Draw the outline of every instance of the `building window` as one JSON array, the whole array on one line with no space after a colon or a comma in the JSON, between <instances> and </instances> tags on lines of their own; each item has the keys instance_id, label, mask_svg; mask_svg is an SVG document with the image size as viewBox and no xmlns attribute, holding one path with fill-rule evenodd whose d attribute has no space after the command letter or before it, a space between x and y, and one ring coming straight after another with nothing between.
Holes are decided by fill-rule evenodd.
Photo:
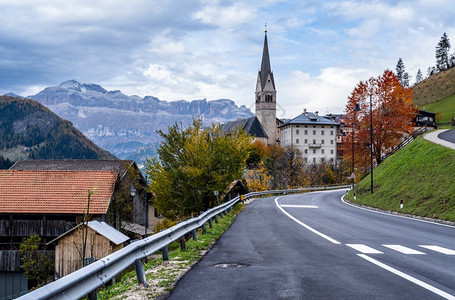
<instances>
[{"instance_id":1,"label":"building window","mask_svg":"<svg viewBox=\"0 0 455 300\"><path fill-rule=\"evenodd\" d=\"M330 141L331 143L332 146L334 143L334 141L333 140Z\"/></svg>"},{"instance_id":2,"label":"building window","mask_svg":"<svg viewBox=\"0 0 455 300\"><path fill-rule=\"evenodd\" d=\"M315 124L314 126L313 124L313 128L316 128Z\"/></svg>"},{"instance_id":3,"label":"building window","mask_svg":"<svg viewBox=\"0 0 455 300\"><path fill-rule=\"evenodd\" d=\"M296 133L297 134L299 134L299 130L297 128Z\"/></svg>"},{"instance_id":4,"label":"building window","mask_svg":"<svg viewBox=\"0 0 455 300\"><path fill-rule=\"evenodd\" d=\"M316 149L313 149L313 154L316 154Z\"/></svg>"},{"instance_id":5,"label":"building window","mask_svg":"<svg viewBox=\"0 0 455 300\"><path fill-rule=\"evenodd\" d=\"M316 163L316 158L313 158L313 163Z\"/></svg>"},{"instance_id":6,"label":"building window","mask_svg":"<svg viewBox=\"0 0 455 300\"><path fill-rule=\"evenodd\" d=\"M332 154L334 154L334 150L332 148L331 153Z\"/></svg>"},{"instance_id":7,"label":"building window","mask_svg":"<svg viewBox=\"0 0 455 300\"><path fill-rule=\"evenodd\" d=\"M333 163L334 159L333 161L333 158L330 158L330 163Z\"/></svg>"},{"instance_id":8,"label":"building window","mask_svg":"<svg viewBox=\"0 0 455 300\"><path fill-rule=\"evenodd\" d=\"M273 102L273 98L272 94L268 93L267 95L266 93L265 101L268 102Z\"/></svg>"},{"instance_id":9,"label":"building window","mask_svg":"<svg viewBox=\"0 0 455 300\"><path fill-rule=\"evenodd\" d=\"M324 144L324 140L321 140L321 144Z\"/></svg>"},{"instance_id":10,"label":"building window","mask_svg":"<svg viewBox=\"0 0 455 300\"><path fill-rule=\"evenodd\" d=\"M334 130L330 131L330 135L334 136L332 135L334 135L334 131L332 131Z\"/></svg>"},{"instance_id":11,"label":"building window","mask_svg":"<svg viewBox=\"0 0 455 300\"><path fill-rule=\"evenodd\" d=\"M306 125L303 127L308 128L308 126Z\"/></svg>"},{"instance_id":12,"label":"building window","mask_svg":"<svg viewBox=\"0 0 455 300\"><path fill-rule=\"evenodd\" d=\"M308 134L308 130L304 130L304 134L307 135Z\"/></svg>"},{"instance_id":13,"label":"building window","mask_svg":"<svg viewBox=\"0 0 455 300\"><path fill-rule=\"evenodd\" d=\"M308 140L306 138L304 141L304 144L307 144L308 142Z\"/></svg>"},{"instance_id":14,"label":"building window","mask_svg":"<svg viewBox=\"0 0 455 300\"><path fill-rule=\"evenodd\" d=\"M316 135L316 130L313 130L313 135Z\"/></svg>"},{"instance_id":15,"label":"building window","mask_svg":"<svg viewBox=\"0 0 455 300\"><path fill-rule=\"evenodd\" d=\"M308 149L305 149L304 153L307 154L308 154Z\"/></svg>"},{"instance_id":16,"label":"building window","mask_svg":"<svg viewBox=\"0 0 455 300\"><path fill-rule=\"evenodd\" d=\"M324 135L324 130L321 130L321 135Z\"/></svg>"},{"instance_id":17,"label":"building window","mask_svg":"<svg viewBox=\"0 0 455 300\"><path fill-rule=\"evenodd\" d=\"M322 163L326 160L325 159L324 157L321 157L321 161Z\"/></svg>"},{"instance_id":18,"label":"building window","mask_svg":"<svg viewBox=\"0 0 455 300\"><path fill-rule=\"evenodd\" d=\"M323 148L321 151L321 154L324 154L325 150Z\"/></svg>"},{"instance_id":19,"label":"building window","mask_svg":"<svg viewBox=\"0 0 455 300\"><path fill-rule=\"evenodd\" d=\"M299 128L299 125L296 125L297 128Z\"/></svg>"},{"instance_id":20,"label":"building window","mask_svg":"<svg viewBox=\"0 0 455 300\"><path fill-rule=\"evenodd\" d=\"M321 126L321 128L324 128L324 126Z\"/></svg>"},{"instance_id":21,"label":"building window","mask_svg":"<svg viewBox=\"0 0 455 300\"><path fill-rule=\"evenodd\" d=\"M259 103L260 101L260 97L258 94L256 101L256 103Z\"/></svg>"},{"instance_id":22,"label":"building window","mask_svg":"<svg viewBox=\"0 0 455 300\"><path fill-rule=\"evenodd\" d=\"M314 138L313 143L314 144L316 144L316 140Z\"/></svg>"},{"instance_id":23,"label":"building window","mask_svg":"<svg viewBox=\"0 0 455 300\"><path fill-rule=\"evenodd\" d=\"M299 142L299 139L296 139L296 144L300 143Z\"/></svg>"}]
</instances>

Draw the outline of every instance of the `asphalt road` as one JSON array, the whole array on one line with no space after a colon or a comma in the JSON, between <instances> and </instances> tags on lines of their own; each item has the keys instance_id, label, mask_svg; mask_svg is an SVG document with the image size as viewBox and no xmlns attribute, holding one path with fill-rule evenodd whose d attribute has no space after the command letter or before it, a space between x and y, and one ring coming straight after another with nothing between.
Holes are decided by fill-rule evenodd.
<instances>
[{"instance_id":1,"label":"asphalt road","mask_svg":"<svg viewBox=\"0 0 455 300\"><path fill-rule=\"evenodd\" d=\"M258 199L251 203L238 215L236 220L209 252L178 283L168 299L352 299L455 299L455 228L372 212L347 205L340 200L345 191L322 192Z\"/></svg>"},{"instance_id":2,"label":"asphalt road","mask_svg":"<svg viewBox=\"0 0 455 300\"><path fill-rule=\"evenodd\" d=\"M449 142L455 143L455 130L448 130L444 132L443 132L438 135L438 138L445 140Z\"/></svg>"}]
</instances>

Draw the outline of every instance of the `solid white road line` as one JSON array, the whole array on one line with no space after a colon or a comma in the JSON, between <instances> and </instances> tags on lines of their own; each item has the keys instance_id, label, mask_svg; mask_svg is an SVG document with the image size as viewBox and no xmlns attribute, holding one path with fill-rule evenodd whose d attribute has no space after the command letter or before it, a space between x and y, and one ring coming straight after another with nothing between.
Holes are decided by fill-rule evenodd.
<instances>
[{"instance_id":1,"label":"solid white road line","mask_svg":"<svg viewBox=\"0 0 455 300\"><path fill-rule=\"evenodd\" d=\"M443 247L431 245L419 245L419 247L425 248L431 250L448 255L455 255L455 250L448 249Z\"/></svg>"},{"instance_id":2,"label":"solid white road line","mask_svg":"<svg viewBox=\"0 0 455 300\"><path fill-rule=\"evenodd\" d=\"M425 253L403 246L399 245L383 245L383 246L404 254L419 255L424 255Z\"/></svg>"},{"instance_id":3,"label":"solid white road line","mask_svg":"<svg viewBox=\"0 0 455 300\"><path fill-rule=\"evenodd\" d=\"M388 271L405 279L426 289L444 298L452 300L455 300L455 296L449 294L441 290L422 281L409 275L402 272L382 263L364 254L357 254L357 255L370 262Z\"/></svg>"},{"instance_id":4,"label":"solid white road line","mask_svg":"<svg viewBox=\"0 0 455 300\"><path fill-rule=\"evenodd\" d=\"M279 206L282 206L280 207L291 208L318 208L317 206L313 205L297 205L287 204L283 204Z\"/></svg>"},{"instance_id":5,"label":"solid white road line","mask_svg":"<svg viewBox=\"0 0 455 300\"><path fill-rule=\"evenodd\" d=\"M346 244L346 246L350 247L364 254L383 254L383 252L377 250L366 245L362 244Z\"/></svg>"},{"instance_id":6,"label":"solid white road line","mask_svg":"<svg viewBox=\"0 0 455 300\"><path fill-rule=\"evenodd\" d=\"M356 208L374 213L376 213L386 215L393 217L395 217L407 219L415 221L422 222L445 227L454 228L454 226L453 225L449 225L426 220L418 219L405 216L392 214L387 212L378 211L371 209L366 208L351 204L344 199L345 195L345 194L341 197L341 201L345 204L353 207Z\"/></svg>"},{"instance_id":7,"label":"solid white road line","mask_svg":"<svg viewBox=\"0 0 455 300\"><path fill-rule=\"evenodd\" d=\"M282 197L283 196L275 198L275 202L276 206L286 215L294 221L312 232L329 241L334 244L339 244L341 243L332 238L318 231L302 222L291 215L282 208L278 203L278 199Z\"/></svg>"}]
</instances>

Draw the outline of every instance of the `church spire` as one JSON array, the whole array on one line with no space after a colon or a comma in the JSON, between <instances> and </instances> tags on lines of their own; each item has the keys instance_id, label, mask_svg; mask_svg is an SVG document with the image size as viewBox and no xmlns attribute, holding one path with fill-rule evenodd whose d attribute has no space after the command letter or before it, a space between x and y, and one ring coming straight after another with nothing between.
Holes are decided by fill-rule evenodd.
<instances>
[{"instance_id":1,"label":"church spire","mask_svg":"<svg viewBox=\"0 0 455 300\"><path fill-rule=\"evenodd\" d=\"M269 73L272 81L273 88L275 88L275 82L274 84L273 74L271 70L270 58L269 53L267 37L267 25L265 25L265 34L263 50L261 66L261 68L259 72L260 73L261 87L263 90L266 84Z\"/></svg>"},{"instance_id":2,"label":"church spire","mask_svg":"<svg viewBox=\"0 0 455 300\"><path fill-rule=\"evenodd\" d=\"M272 144L276 143L277 126L276 115L276 91L273 74L271 68L267 36L267 27L265 27L265 34L263 51L261 64L261 68L258 72L255 95L256 99L256 115L261 125L264 129L268 137L267 144Z\"/></svg>"}]
</instances>

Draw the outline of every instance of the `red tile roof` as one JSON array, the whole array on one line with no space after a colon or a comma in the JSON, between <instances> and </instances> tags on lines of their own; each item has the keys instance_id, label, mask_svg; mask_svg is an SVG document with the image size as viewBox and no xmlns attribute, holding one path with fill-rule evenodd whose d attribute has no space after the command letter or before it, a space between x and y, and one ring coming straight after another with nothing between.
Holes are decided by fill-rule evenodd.
<instances>
[{"instance_id":1,"label":"red tile roof","mask_svg":"<svg viewBox=\"0 0 455 300\"><path fill-rule=\"evenodd\" d=\"M0 170L0 213L46 213L81 214L87 209L88 190L92 191L89 214L106 214L118 176L118 173L107 171L60 171L38 170Z\"/></svg>"}]
</instances>

